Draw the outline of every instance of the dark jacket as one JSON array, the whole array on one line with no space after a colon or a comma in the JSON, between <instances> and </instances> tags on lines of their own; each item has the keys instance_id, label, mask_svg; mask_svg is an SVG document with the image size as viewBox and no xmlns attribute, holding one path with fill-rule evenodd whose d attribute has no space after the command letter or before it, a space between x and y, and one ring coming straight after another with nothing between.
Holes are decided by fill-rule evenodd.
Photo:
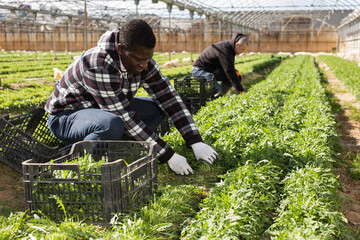
<instances>
[{"instance_id":1,"label":"dark jacket","mask_svg":"<svg viewBox=\"0 0 360 240\"><path fill-rule=\"evenodd\" d=\"M226 40L215 43L205 49L196 60L193 66L202 69L215 75L216 80L221 81L229 81L239 93L243 89L236 73L234 64L235 58L235 43L244 35L240 33L236 33L231 40Z\"/></svg>"}]
</instances>

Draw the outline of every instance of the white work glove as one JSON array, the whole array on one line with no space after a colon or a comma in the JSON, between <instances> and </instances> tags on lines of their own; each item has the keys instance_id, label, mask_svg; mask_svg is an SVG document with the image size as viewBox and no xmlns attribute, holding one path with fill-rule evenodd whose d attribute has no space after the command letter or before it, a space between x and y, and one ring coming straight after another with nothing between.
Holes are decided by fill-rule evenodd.
<instances>
[{"instance_id":1,"label":"white work glove","mask_svg":"<svg viewBox=\"0 0 360 240\"><path fill-rule=\"evenodd\" d=\"M220 159L220 158L217 152L210 146L204 143L200 142L196 143L191 145L195 156L197 160L201 160L200 159L211 165L216 159Z\"/></svg>"},{"instance_id":2,"label":"white work glove","mask_svg":"<svg viewBox=\"0 0 360 240\"><path fill-rule=\"evenodd\" d=\"M193 170L187 162L186 158L176 153L170 158L170 159L167 163L171 170L175 172L176 174L187 175L194 172L193 171Z\"/></svg>"}]
</instances>

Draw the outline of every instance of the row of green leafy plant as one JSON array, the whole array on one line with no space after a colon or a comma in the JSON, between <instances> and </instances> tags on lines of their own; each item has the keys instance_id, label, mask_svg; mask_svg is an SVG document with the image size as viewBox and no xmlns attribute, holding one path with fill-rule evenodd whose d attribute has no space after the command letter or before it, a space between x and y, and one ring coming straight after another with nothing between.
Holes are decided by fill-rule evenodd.
<instances>
[{"instance_id":1,"label":"row of green leafy plant","mask_svg":"<svg viewBox=\"0 0 360 240\"><path fill-rule=\"evenodd\" d=\"M261 58L257 58L251 61L243 61L235 62L235 68L245 77L249 74L251 73L260 71L265 69L268 67L281 62L283 60L287 58L287 56L286 55L272 54L259 54Z\"/></svg>"},{"instance_id":2,"label":"row of green leafy plant","mask_svg":"<svg viewBox=\"0 0 360 240\"><path fill-rule=\"evenodd\" d=\"M196 213L199 200L199 196L204 194L202 187L191 187L183 185L179 186L167 186L163 184L158 192L156 197L149 205L150 211L146 207L137 212L135 216L123 216L114 221L113 230L107 230L105 234L103 231L97 231L98 228L82 224L71 219L65 221L58 225L45 216L41 215L29 220L27 216L22 213L15 213L7 219L2 216L1 223L3 224L0 236L5 239L19 238L25 235L24 239L40 238L46 235L46 239L63 239L67 237L81 239L81 237L88 239L89 237L102 236L106 239L114 239L113 236L125 236L130 232L134 239L152 239L161 238L168 236L176 239L179 234L179 228L188 217L192 216ZM195 162L191 154L187 157L193 162L192 166L199 171L194 176L197 182L201 182L202 178L206 178L210 176L216 179L216 173L218 169L223 169L222 165L210 168L205 164ZM159 178L164 178L163 182L173 178L173 173L163 165L159 175L166 175ZM119 231L119 229L126 229L126 232ZM28 220L24 226L26 218ZM24 92L23 94L32 95ZM152 234L143 234L145 232Z\"/></svg>"},{"instance_id":3,"label":"row of green leafy plant","mask_svg":"<svg viewBox=\"0 0 360 240\"><path fill-rule=\"evenodd\" d=\"M35 107L44 106L48 97L53 89L53 85L51 84L37 85L39 84L32 84L24 88L19 88L15 90L9 89L6 88L0 91L0 112L26 112Z\"/></svg>"},{"instance_id":4,"label":"row of green leafy plant","mask_svg":"<svg viewBox=\"0 0 360 240\"><path fill-rule=\"evenodd\" d=\"M227 164L233 170L223 176L224 180L212 191L204 202L200 211L193 220L188 220L191 224L182 229L182 239L262 239L270 237L274 239L353 239L345 218L339 211L340 207L337 192L338 183L332 169L333 154L336 141L335 122L324 91L320 84L320 75L311 56L299 56L294 59L286 62L272 72L267 80L253 87L243 98L231 97L214 101L196 115L196 119L206 141L216 148L224 159L223 164Z\"/></svg>"},{"instance_id":5,"label":"row of green leafy plant","mask_svg":"<svg viewBox=\"0 0 360 240\"><path fill-rule=\"evenodd\" d=\"M28 62L12 62L7 69L8 74L1 74L0 76L4 89L0 91L0 112L28 111L32 108L39 106L43 106L53 89L53 85L56 80L53 79L54 75L53 67L65 70L68 64L69 66L73 60L69 59L68 60L56 61L51 60L47 61L41 61L31 62L31 68L27 67ZM272 59L270 54L258 54L257 58L262 57L257 60L252 56L243 57L242 64L236 64L242 74L247 74L254 71L258 71L274 63L281 61L281 57L273 57ZM168 77L172 83L174 78L182 78L186 76L191 76L191 71L192 65L188 63L185 65L174 67L161 69L164 76ZM138 93L139 96L147 96L147 94L142 88ZM157 60L158 53L153 57ZM249 61L245 60L249 57ZM17 87L12 86L17 85Z\"/></svg>"},{"instance_id":6,"label":"row of green leafy plant","mask_svg":"<svg viewBox=\"0 0 360 240\"><path fill-rule=\"evenodd\" d=\"M244 76L245 82L248 75L254 72L258 72L276 64L280 63L283 59L287 58L287 56L275 54L269 54L265 53L263 54L249 55L242 57L237 57L235 61L235 68ZM182 81L184 77L191 76L192 64L184 64L184 65L169 67L171 68L162 68L161 70L164 76L168 77L173 85L175 79ZM143 96L147 96L144 90L139 91L139 95ZM189 92L185 94L191 96L194 92ZM200 91L197 89L193 89L196 92Z\"/></svg>"},{"instance_id":7,"label":"row of green leafy plant","mask_svg":"<svg viewBox=\"0 0 360 240\"><path fill-rule=\"evenodd\" d=\"M179 62L174 65L185 65L190 63L192 61L194 63L195 59L200 55L196 53L190 54L192 53L183 52L185 53L179 53L171 54L170 59L168 53L164 54L165 53L156 52L153 57L154 57L159 65L163 65L169 61L173 61L177 59L178 61ZM244 53L243 56L236 56L235 59L235 63L242 63L256 60L262 58L264 54L250 54ZM189 60L191 61L189 63L188 59ZM270 55L272 54L268 54L266 55ZM184 59L186 60L188 61L184 61Z\"/></svg>"},{"instance_id":8,"label":"row of green leafy plant","mask_svg":"<svg viewBox=\"0 0 360 240\"><path fill-rule=\"evenodd\" d=\"M63 71L70 65L73 60L69 58L62 58L55 61L51 59L46 59L35 61L30 62L25 59L19 59L12 61L5 61L0 56L0 62L2 63L0 67L0 74L3 84L26 82L27 79L36 78L44 78L51 79L53 76L53 68L57 68ZM161 68L164 75L171 79L178 77L181 77L191 75L192 63L188 62L169 68ZM235 64L242 64L257 60L266 59L275 55L267 54L259 54L243 57L238 57ZM158 53L154 55L154 59L161 65L161 60L163 57ZM179 55L185 57L190 55L183 53L181 54L174 55L176 58ZM259 66L255 68L262 68L262 66ZM255 65L250 63L250 66ZM246 69L249 67L245 67Z\"/></svg>"},{"instance_id":9,"label":"row of green leafy plant","mask_svg":"<svg viewBox=\"0 0 360 240\"><path fill-rule=\"evenodd\" d=\"M1 51L0 54L0 62L3 63L12 62L14 63L19 62L23 62L44 61L53 61L56 56L57 61L58 60L66 59L70 59L81 54L81 52L52 52L46 51L44 52L40 51L36 53L37 52L31 51Z\"/></svg>"},{"instance_id":10,"label":"row of green leafy plant","mask_svg":"<svg viewBox=\"0 0 360 240\"><path fill-rule=\"evenodd\" d=\"M162 187L156 194L150 203L132 215L116 214L112 220L112 227L108 228L102 228L92 225L85 224L78 219L68 218L60 223L56 223L43 214L36 213L31 217L24 212L13 213L8 217L0 217L0 239L24 239L22 240L39 239L59 240L68 239L75 239L79 240L84 239L127 239L131 240L152 239L178 239L179 233L179 227L185 222L187 218L194 215L198 209L198 204L202 191L192 186L183 185L178 187L168 186Z\"/></svg>"},{"instance_id":11,"label":"row of green leafy plant","mask_svg":"<svg viewBox=\"0 0 360 240\"><path fill-rule=\"evenodd\" d=\"M12 73L11 74L19 72L29 72L39 70L44 70L48 69L52 67L58 67L63 68L74 60L70 59L63 59L61 60L50 60L46 61L44 60L38 61L26 62L26 65L22 65L21 63L25 61L17 62L8 62L2 63L2 65L0 69L0 74L4 75Z\"/></svg>"},{"instance_id":12,"label":"row of green leafy plant","mask_svg":"<svg viewBox=\"0 0 360 240\"><path fill-rule=\"evenodd\" d=\"M360 68L355 62L338 57L330 55L321 55L320 54L319 59L325 62L338 79L343 83L350 92L354 94L357 99L360 100Z\"/></svg>"},{"instance_id":13,"label":"row of green leafy plant","mask_svg":"<svg viewBox=\"0 0 360 240\"><path fill-rule=\"evenodd\" d=\"M235 62L235 68L237 68L240 73L245 75L249 73L258 71L263 69L268 66L277 62L286 56L276 54L272 54L262 53L264 54L248 55L241 57L236 57ZM167 68L161 68L163 75L167 77L172 80L172 79L176 78L180 79L186 76L191 76L192 63L188 62L183 64L179 63L178 67L177 65ZM157 62L158 60L155 55L154 58Z\"/></svg>"},{"instance_id":14,"label":"row of green leafy plant","mask_svg":"<svg viewBox=\"0 0 360 240\"><path fill-rule=\"evenodd\" d=\"M58 60L54 60L52 55L48 52L40 53L37 55L42 57L35 61L34 53L27 52L20 55L15 53L4 53L0 54L0 77L2 80L2 85L5 87L9 87L9 84L14 83L30 82L33 79L52 80L54 73L53 68L57 68L64 71L68 65L70 65L73 60L68 54L64 53L58 54L57 59ZM82 53L76 53L77 56Z\"/></svg>"},{"instance_id":15,"label":"row of green leafy plant","mask_svg":"<svg viewBox=\"0 0 360 240\"><path fill-rule=\"evenodd\" d=\"M35 62L35 56L27 54L21 55L23 56L18 56L14 53L6 55L4 54L0 55L0 77L2 81L2 86L5 88L12 88L11 84L17 84L21 83L26 84L30 84L34 82L40 85L44 82L54 82L54 68L64 71L74 60L70 58L67 54L62 54L55 60L49 57L40 59ZM50 55L42 55L45 56L52 56ZM36 82L41 80L41 83Z\"/></svg>"},{"instance_id":16,"label":"row of green leafy plant","mask_svg":"<svg viewBox=\"0 0 360 240\"><path fill-rule=\"evenodd\" d=\"M210 103L194 117L206 142L215 147L222 157L212 168L196 161L177 132L175 131L164 137L179 153L187 157L198 177L212 172L223 173L221 182L212 188L198 210L199 199L208 191L201 186L187 186L181 185L161 187L152 201L134 214L117 215L112 219L113 226L108 229L100 229L68 219L57 225L45 217L36 217L25 222L26 217L22 212L3 219L1 234L9 239L22 237L26 239L36 238L53 239L62 239L58 236L79 239L162 239L260 239L268 238L279 239L354 239L346 227L346 220L340 212L337 192L338 182L331 168L336 141L335 122L321 85L319 74L312 57L306 56L299 56L292 60L286 61L270 75L266 81L253 87L245 96L226 96ZM165 165L160 165L159 176L170 173Z\"/></svg>"}]
</instances>

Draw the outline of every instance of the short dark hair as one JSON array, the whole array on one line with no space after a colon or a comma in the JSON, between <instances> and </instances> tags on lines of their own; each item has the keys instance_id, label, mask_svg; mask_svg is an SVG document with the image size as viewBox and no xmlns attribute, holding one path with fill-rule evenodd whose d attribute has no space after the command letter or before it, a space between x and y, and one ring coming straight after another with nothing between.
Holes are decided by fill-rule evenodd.
<instances>
[{"instance_id":1,"label":"short dark hair","mask_svg":"<svg viewBox=\"0 0 360 240\"><path fill-rule=\"evenodd\" d=\"M149 24L145 21L140 19L135 19L127 22L121 27L119 35L119 43L123 44L127 50L131 51L132 50L137 46L141 46L145 47L149 49L153 49L154 48L156 43L156 39L152 29Z\"/></svg>"}]
</instances>

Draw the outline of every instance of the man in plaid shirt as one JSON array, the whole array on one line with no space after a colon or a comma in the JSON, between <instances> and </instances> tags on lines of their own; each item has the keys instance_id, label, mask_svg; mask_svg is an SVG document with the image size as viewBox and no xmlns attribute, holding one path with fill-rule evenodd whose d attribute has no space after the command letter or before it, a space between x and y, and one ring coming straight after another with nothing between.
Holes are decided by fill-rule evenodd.
<instances>
[{"instance_id":1,"label":"man in plaid shirt","mask_svg":"<svg viewBox=\"0 0 360 240\"><path fill-rule=\"evenodd\" d=\"M84 140L120 140L124 134L138 141L156 142L156 148L160 162L167 162L170 168L177 174L186 175L194 172L187 162L186 158L174 152L172 148L157 135L156 128L163 120L166 112L171 118L174 124L186 142L187 146L192 148L197 160L201 159L210 164L219 156L213 148L204 143L190 113L187 109L176 91L167 79L162 76L158 65L152 58L156 41L155 36L151 28L145 21L137 19L128 22L121 27L105 33L99 40L97 46L85 52L69 66L60 80L55 83L54 90L47 102L45 108L50 114L48 122L51 131L56 137L69 143L73 143ZM143 87L148 93L151 98L139 97L134 97L139 87Z\"/></svg>"}]
</instances>

